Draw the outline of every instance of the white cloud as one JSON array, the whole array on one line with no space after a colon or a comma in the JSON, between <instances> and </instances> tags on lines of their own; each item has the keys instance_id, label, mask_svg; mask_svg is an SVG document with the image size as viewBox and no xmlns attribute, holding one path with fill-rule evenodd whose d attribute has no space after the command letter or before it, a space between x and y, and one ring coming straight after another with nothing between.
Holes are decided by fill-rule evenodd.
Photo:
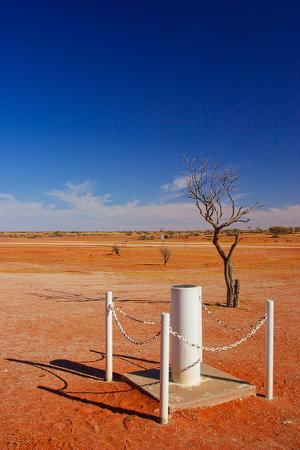
<instances>
[{"instance_id":1,"label":"white cloud","mask_svg":"<svg viewBox=\"0 0 300 450\"><path fill-rule=\"evenodd\" d=\"M186 186L186 178L185 176L181 176L175 178L172 183L168 183L160 187L161 190L165 192L175 192L184 189Z\"/></svg>"},{"instance_id":2,"label":"white cloud","mask_svg":"<svg viewBox=\"0 0 300 450\"><path fill-rule=\"evenodd\" d=\"M72 207L79 210L86 211L92 210L101 206L105 203L109 201L110 194L105 194L104 196L98 197L92 195L92 190L93 186L89 181L76 185L68 181L65 185L65 189L61 190L54 190L46 193L46 195L53 197L59 200L68 204Z\"/></svg>"},{"instance_id":3,"label":"white cloud","mask_svg":"<svg viewBox=\"0 0 300 450\"><path fill-rule=\"evenodd\" d=\"M184 198L184 194L182 191L186 186L186 178L183 176L179 177L176 177L173 181L172 183L168 183L161 186L160 189L162 191L162 195L160 197L159 201L160 203L164 203L169 202L176 199L177 198Z\"/></svg>"},{"instance_id":4,"label":"white cloud","mask_svg":"<svg viewBox=\"0 0 300 450\"><path fill-rule=\"evenodd\" d=\"M11 195L6 193L0 194L0 229L9 231L68 230L156 230L161 227L174 230L207 229L211 227L201 218L197 209L193 202L188 201L161 203L150 203L142 206L137 199L123 204L112 204L110 193L98 196L93 193L93 186L89 181L79 184L67 183L63 189L46 192L49 198L58 200L58 204L51 202L47 203L18 200ZM273 225L296 226L300 224L300 205L293 205L280 208L260 209L249 215L250 223L237 225L241 227L249 225L253 228L257 227L266 228ZM164 189L166 195L176 193L176 187L181 190L182 182L179 178Z\"/></svg>"},{"instance_id":5,"label":"white cloud","mask_svg":"<svg viewBox=\"0 0 300 450\"><path fill-rule=\"evenodd\" d=\"M249 196L249 194L245 193L238 193L240 194L236 194L232 196L233 200L235 201L245 198Z\"/></svg>"},{"instance_id":6,"label":"white cloud","mask_svg":"<svg viewBox=\"0 0 300 450\"><path fill-rule=\"evenodd\" d=\"M8 218L11 220L19 216L28 217L32 217L39 213L43 212L43 204L36 202L23 202L16 199L12 195L6 194L0 194L0 226Z\"/></svg>"},{"instance_id":7,"label":"white cloud","mask_svg":"<svg viewBox=\"0 0 300 450\"><path fill-rule=\"evenodd\" d=\"M266 229L272 226L299 226L300 222L300 205L287 205L282 208L259 209L248 215L251 219L251 223L256 224L253 226L258 226L264 229Z\"/></svg>"}]
</instances>

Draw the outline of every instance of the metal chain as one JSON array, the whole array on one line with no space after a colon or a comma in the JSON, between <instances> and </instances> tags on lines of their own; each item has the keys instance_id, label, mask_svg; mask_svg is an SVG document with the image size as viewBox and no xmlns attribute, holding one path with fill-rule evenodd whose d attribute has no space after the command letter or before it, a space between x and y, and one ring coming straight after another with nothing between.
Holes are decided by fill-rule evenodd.
<instances>
[{"instance_id":1,"label":"metal chain","mask_svg":"<svg viewBox=\"0 0 300 450\"><path fill-rule=\"evenodd\" d=\"M137 345L141 345L146 344L156 339L161 333L160 331L155 335L149 339L148 339L144 341L137 341L129 337L124 330L121 325L117 317L114 309L115 307L111 305L109 305L107 310L111 310L114 318L120 330L126 339L127 339L132 343Z\"/></svg>"},{"instance_id":2,"label":"metal chain","mask_svg":"<svg viewBox=\"0 0 300 450\"><path fill-rule=\"evenodd\" d=\"M114 305L113 308L118 311L126 317L134 321L148 325L157 325L161 323L159 322L149 322L145 321L135 318L134 318L130 316L126 313L120 308Z\"/></svg>"},{"instance_id":3,"label":"metal chain","mask_svg":"<svg viewBox=\"0 0 300 450\"><path fill-rule=\"evenodd\" d=\"M234 327L232 327L223 323L212 314L212 313L206 306L203 302L201 299L201 301L202 305L205 311L219 324L225 328L228 329L236 331L240 331L251 328L251 327L255 327L261 320L265 318L267 313L266 313L260 318L257 321L250 325L243 327L238 328Z\"/></svg>"},{"instance_id":4,"label":"metal chain","mask_svg":"<svg viewBox=\"0 0 300 450\"><path fill-rule=\"evenodd\" d=\"M265 314L265 315L261 320L259 324L250 332L244 337L234 343L227 346L214 348L210 348L191 343L186 339L178 334L178 333L173 331L171 327L170 328L170 333L177 338L187 344L193 347L207 351L218 352L230 349L246 341L246 340L254 335L267 319L267 314Z\"/></svg>"}]
</instances>

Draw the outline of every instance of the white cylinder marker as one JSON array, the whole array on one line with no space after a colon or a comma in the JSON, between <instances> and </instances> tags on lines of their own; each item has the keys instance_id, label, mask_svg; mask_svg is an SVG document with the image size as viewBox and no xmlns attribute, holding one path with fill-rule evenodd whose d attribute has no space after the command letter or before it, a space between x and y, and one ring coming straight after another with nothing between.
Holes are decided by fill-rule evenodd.
<instances>
[{"instance_id":1,"label":"white cylinder marker","mask_svg":"<svg viewBox=\"0 0 300 450\"><path fill-rule=\"evenodd\" d=\"M201 314L201 301L200 303L201 290L198 286L184 285L179 286L173 286L171 289L171 326L173 331L176 332L191 343L202 346ZM172 380L177 383L188 386L197 384L201 382L200 368L202 356L201 349L191 346L182 341L177 337L172 335L171 353L172 357Z\"/></svg>"},{"instance_id":2,"label":"white cylinder marker","mask_svg":"<svg viewBox=\"0 0 300 450\"><path fill-rule=\"evenodd\" d=\"M106 303L105 301L106 309L106 373L105 377L106 381L112 381L113 375L112 349L113 348L112 339L112 312L110 308L112 305L112 292L108 291L106 293Z\"/></svg>"},{"instance_id":3,"label":"white cylinder marker","mask_svg":"<svg viewBox=\"0 0 300 450\"><path fill-rule=\"evenodd\" d=\"M271 300L267 300L266 305L267 313L266 336L266 359L265 382L265 391L266 391L265 395L268 400L273 400L273 371L274 349L274 302Z\"/></svg>"},{"instance_id":4,"label":"white cylinder marker","mask_svg":"<svg viewBox=\"0 0 300 450\"><path fill-rule=\"evenodd\" d=\"M168 423L168 411L169 389L169 343L170 335L169 331L170 321L170 316L166 313L161 313L161 344L160 359L161 363L160 368L160 421L162 425Z\"/></svg>"}]
</instances>

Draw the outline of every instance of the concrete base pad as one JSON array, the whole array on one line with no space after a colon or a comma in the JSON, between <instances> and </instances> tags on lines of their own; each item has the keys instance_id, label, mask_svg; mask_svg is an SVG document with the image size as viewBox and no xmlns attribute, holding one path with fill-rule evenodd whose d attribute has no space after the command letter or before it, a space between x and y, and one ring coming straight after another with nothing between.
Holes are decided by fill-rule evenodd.
<instances>
[{"instance_id":1,"label":"concrete base pad","mask_svg":"<svg viewBox=\"0 0 300 450\"><path fill-rule=\"evenodd\" d=\"M219 404L234 400L256 395L256 387L245 382L231 375L202 363L201 364L201 382L196 385L186 387L172 381L170 376L169 389L169 411L172 412L182 409L200 408ZM149 370L139 371L122 375L122 379L137 388L144 393L159 401L160 399L160 369L150 369Z\"/></svg>"}]
</instances>

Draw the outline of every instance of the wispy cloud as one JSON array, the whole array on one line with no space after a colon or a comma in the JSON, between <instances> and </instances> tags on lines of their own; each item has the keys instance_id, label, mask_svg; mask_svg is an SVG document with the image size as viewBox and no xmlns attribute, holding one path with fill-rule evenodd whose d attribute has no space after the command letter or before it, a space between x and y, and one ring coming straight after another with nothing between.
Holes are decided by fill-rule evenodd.
<instances>
[{"instance_id":1,"label":"wispy cloud","mask_svg":"<svg viewBox=\"0 0 300 450\"><path fill-rule=\"evenodd\" d=\"M77 185L70 182L67 182L64 189L60 190L54 190L46 193L46 195L50 196L58 200L67 204L71 207L77 210L84 211L88 212L97 209L102 206L106 203L109 202L110 194L106 194L102 196L94 196L92 192L94 185L90 181L86 181Z\"/></svg>"},{"instance_id":2,"label":"wispy cloud","mask_svg":"<svg viewBox=\"0 0 300 450\"><path fill-rule=\"evenodd\" d=\"M186 186L186 179L184 176L180 176L175 178L174 179L171 183L167 183L161 186L160 185L160 190L162 193L159 199L160 204L161 203L166 203L172 201L179 198L183 199L184 198L184 194L183 190Z\"/></svg>"},{"instance_id":3,"label":"wispy cloud","mask_svg":"<svg viewBox=\"0 0 300 450\"><path fill-rule=\"evenodd\" d=\"M169 183L165 184L160 187L161 190L165 192L175 192L184 189L186 186L186 177L184 176L180 176L175 178L174 179L171 183Z\"/></svg>"},{"instance_id":4,"label":"wispy cloud","mask_svg":"<svg viewBox=\"0 0 300 450\"><path fill-rule=\"evenodd\" d=\"M0 193L0 225L8 219L13 220L19 216L26 217L33 217L44 210L44 204L37 202L29 202L18 201L13 195Z\"/></svg>"},{"instance_id":5,"label":"wispy cloud","mask_svg":"<svg viewBox=\"0 0 300 450\"><path fill-rule=\"evenodd\" d=\"M140 204L138 199L122 204L113 204L111 194L95 195L93 183L88 182L74 184L69 182L61 189L55 189L46 193L50 201L44 202L20 201L10 194L4 193L0 194L0 229L13 231L40 230L139 230L156 230L162 227L176 230L201 229L209 228L208 224L200 216L193 202L184 201L178 202ZM267 228L272 225L295 226L300 224L300 205L292 205L279 208L274 208L258 210L249 215L251 227ZM164 188L165 194L179 193L183 185L182 178L178 178Z\"/></svg>"}]
</instances>

